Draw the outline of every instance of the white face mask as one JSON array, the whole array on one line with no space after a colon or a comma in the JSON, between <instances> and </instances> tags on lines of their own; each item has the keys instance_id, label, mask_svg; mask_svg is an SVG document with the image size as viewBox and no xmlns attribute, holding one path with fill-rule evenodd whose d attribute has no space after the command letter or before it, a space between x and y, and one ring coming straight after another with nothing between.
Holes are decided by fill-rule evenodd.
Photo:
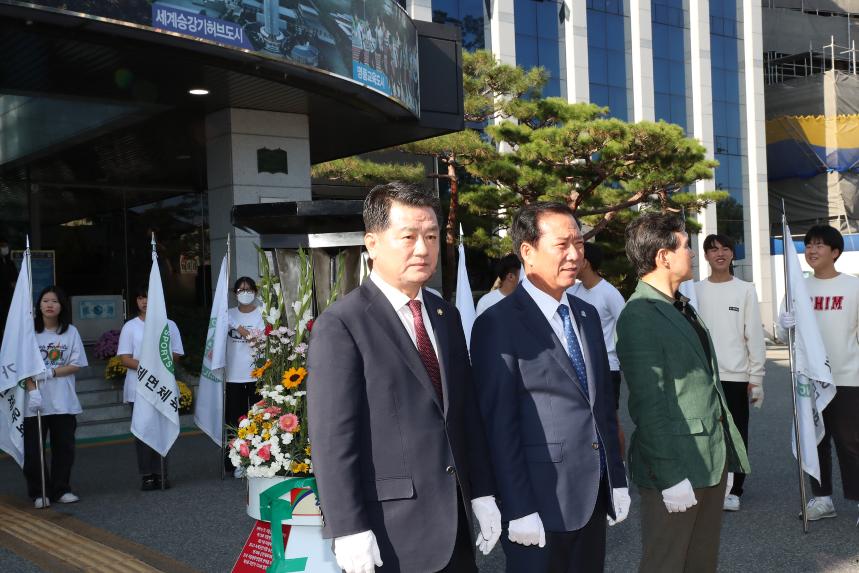
<instances>
[{"instance_id":1,"label":"white face mask","mask_svg":"<svg viewBox=\"0 0 859 573\"><path fill-rule=\"evenodd\" d=\"M242 292L237 295L237 299L240 304L245 305L251 304L255 299L255 294L252 292Z\"/></svg>"},{"instance_id":2,"label":"white face mask","mask_svg":"<svg viewBox=\"0 0 859 573\"><path fill-rule=\"evenodd\" d=\"M9 247L0 247L0 256L8 256L10 251Z\"/></svg>"}]
</instances>

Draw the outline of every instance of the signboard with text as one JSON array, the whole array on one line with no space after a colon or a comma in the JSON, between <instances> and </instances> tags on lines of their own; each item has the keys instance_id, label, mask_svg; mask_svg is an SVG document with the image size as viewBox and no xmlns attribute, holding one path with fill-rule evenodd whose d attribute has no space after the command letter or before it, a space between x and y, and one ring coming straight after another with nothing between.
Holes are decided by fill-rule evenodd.
<instances>
[{"instance_id":1,"label":"signboard with text","mask_svg":"<svg viewBox=\"0 0 859 573\"><path fill-rule=\"evenodd\" d=\"M78 17L91 18L188 38L324 71L356 82L394 99L417 116L419 112L418 40L416 26L396 0L237 0L213 2L194 0L125 0L121 2L94 2L90 0L35 0L31 2L0 0L0 4L22 5L32 8L44 8Z\"/></svg>"},{"instance_id":2,"label":"signboard with text","mask_svg":"<svg viewBox=\"0 0 859 573\"><path fill-rule=\"evenodd\" d=\"M272 560L271 533L269 523L257 520L231 572L232 573L264 573L271 564ZM291 530L290 525L283 525L283 534L284 544L286 544Z\"/></svg>"}]
</instances>

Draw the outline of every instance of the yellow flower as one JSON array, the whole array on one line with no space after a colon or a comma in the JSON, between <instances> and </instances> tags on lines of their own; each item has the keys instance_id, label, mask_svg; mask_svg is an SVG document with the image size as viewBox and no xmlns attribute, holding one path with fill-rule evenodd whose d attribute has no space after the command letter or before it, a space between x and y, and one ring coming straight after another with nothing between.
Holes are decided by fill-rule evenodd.
<instances>
[{"instance_id":1,"label":"yellow flower","mask_svg":"<svg viewBox=\"0 0 859 573\"><path fill-rule=\"evenodd\" d=\"M305 453L309 456L311 455L311 447L309 444L305 449Z\"/></svg>"},{"instance_id":2,"label":"yellow flower","mask_svg":"<svg viewBox=\"0 0 859 573\"><path fill-rule=\"evenodd\" d=\"M117 378L125 376L127 369L122 364L120 356L113 356L108 361L105 370L105 378L108 379Z\"/></svg>"},{"instance_id":3,"label":"yellow flower","mask_svg":"<svg viewBox=\"0 0 859 573\"><path fill-rule=\"evenodd\" d=\"M245 439L247 435L247 432L245 428L240 428L237 433L238 437L241 439Z\"/></svg>"},{"instance_id":4,"label":"yellow flower","mask_svg":"<svg viewBox=\"0 0 859 573\"><path fill-rule=\"evenodd\" d=\"M284 373L281 382L286 389L292 389L298 387L307 375L307 370L303 367L296 368L291 368Z\"/></svg>"},{"instance_id":5,"label":"yellow flower","mask_svg":"<svg viewBox=\"0 0 859 573\"><path fill-rule=\"evenodd\" d=\"M270 438L270 434L266 431L267 432L263 432L261 437L262 437L263 440L267 440Z\"/></svg>"},{"instance_id":6,"label":"yellow flower","mask_svg":"<svg viewBox=\"0 0 859 573\"><path fill-rule=\"evenodd\" d=\"M252 370L251 374L253 378L258 379L262 377L267 370L272 364L271 360L266 360L266 362L260 367Z\"/></svg>"},{"instance_id":7,"label":"yellow flower","mask_svg":"<svg viewBox=\"0 0 859 573\"><path fill-rule=\"evenodd\" d=\"M309 472L309 468L308 464L297 462L292 462L291 469L292 473L297 474L303 474Z\"/></svg>"},{"instance_id":8,"label":"yellow flower","mask_svg":"<svg viewBox=\"0 0 859 573\"><path fill-rule=\"evenodd\" d=\"M257 428L256 424L252 422L246 428L248 434L253 435L257 433Z\"/></svg>"},{"instance_id":9,"label":"yellow flower","mask_svg":"<svg viewBox=\"0 0 859 573\"><path fill-rule=\"evenodd\" d=\"M272 425L272 423L267 421L265 422L263 422L262 425L263 429L267 430L271 429Z\"/></svg>"}]
</instances>

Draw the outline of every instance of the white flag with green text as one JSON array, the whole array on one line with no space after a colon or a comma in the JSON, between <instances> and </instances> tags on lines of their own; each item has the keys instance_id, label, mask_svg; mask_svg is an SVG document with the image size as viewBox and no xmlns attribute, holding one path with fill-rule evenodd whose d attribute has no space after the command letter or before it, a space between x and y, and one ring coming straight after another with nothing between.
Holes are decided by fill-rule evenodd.
<instances>
[{"instance_id":1,"label":"white flag with green text","mask_svg":"<svg viewBox=\"0 0 859 573\"><path fill-rule=\"evenodd\" d=\"M196 425L217 444L221 446L224 416L223 389L224 380L223 375L226 364L226 349L228 330L228 310L227 257L225 256L222 263L214 296L207 335L194 415Z\"/></svg>"},{"instance_id":2,"label":"white flag with green text","mask_svg":"<svg viewBox=\"0 0 859 573\"><path fill-rule=\"evenodd\" d=\"M163 456L167 455L179 433L179 394L175 378L171 337L161 279L156 256L153 252L153 261L149 280L147 308L137 376L138 380L132 418L131 430L133 434Z\"/></svg>"},{"instance_id":3,"label":"white flag with green text","mask_svg":"<svg viewBox=\"0 0 859 573\"><path fill-rule=\"evenodd\" d=\"M46 370L36 338L32 313L33 307L29 271L29 250L26 250L11 303L0 349L0 448L11 456L22 467L24 458L23 433L26 393L24 381L28 378L41 375Z\"/></svg>"}]
</instances>

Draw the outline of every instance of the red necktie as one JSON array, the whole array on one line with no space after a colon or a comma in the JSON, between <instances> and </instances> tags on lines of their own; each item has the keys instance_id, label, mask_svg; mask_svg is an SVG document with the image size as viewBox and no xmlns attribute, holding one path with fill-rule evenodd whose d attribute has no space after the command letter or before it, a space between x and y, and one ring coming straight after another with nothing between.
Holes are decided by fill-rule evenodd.
<instances>
[{"instance_id":1,"label":"red necktie","mask_svg":"<svg viewBox=\"0 0 859 573\"><path fill-rule=\"evenodd\" d=\"M443 393L440 376L440 371L439 364L423 320L420 301L413 299L408 302L408 306L411 311L413 316L416 335L416 343L419 354L422 361L439 398L443 403Z\"/></svg>"}]
</instances>

